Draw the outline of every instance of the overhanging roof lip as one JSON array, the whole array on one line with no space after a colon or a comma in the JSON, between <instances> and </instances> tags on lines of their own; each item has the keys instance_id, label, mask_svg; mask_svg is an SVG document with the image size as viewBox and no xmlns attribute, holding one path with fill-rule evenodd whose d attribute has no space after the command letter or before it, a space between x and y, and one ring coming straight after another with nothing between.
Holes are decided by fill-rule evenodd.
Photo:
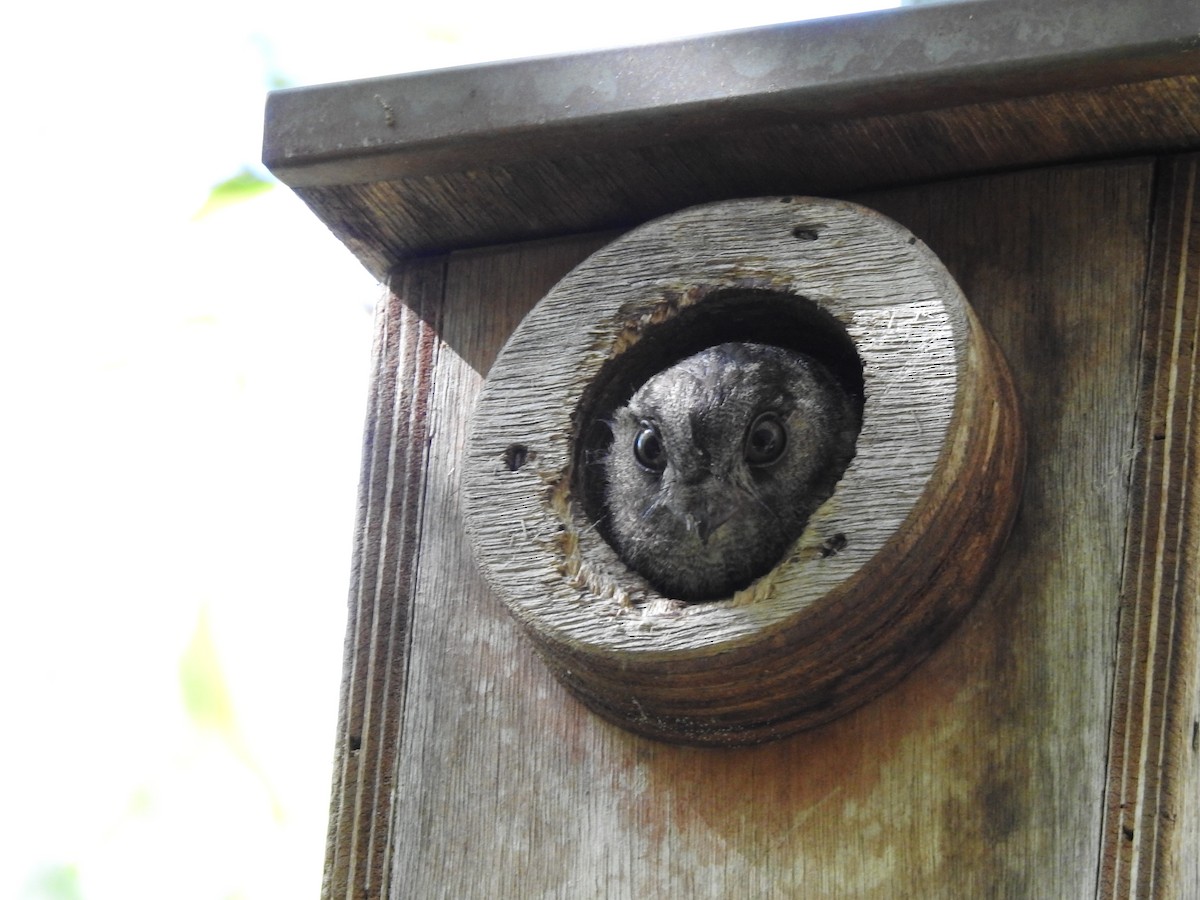
<instances>
[{"instance_id":1,"label":"overhanging roof lip","mask_svg":"<svg viewBox=\"0 0 1200 900\"><path fill-rule=\"evenodd\" d=\"M325 186L467 170L496 163L641 145L759 125L861 117L986 102L1069 89L1091 88L1200 72L1200 3L1190 0L1066 0L1052 5L1020 0L975 0L749 29L626 48L485 64L275 91L268 97L263 159L274 174L291 187Z\"/></svg>"}]
</instances>

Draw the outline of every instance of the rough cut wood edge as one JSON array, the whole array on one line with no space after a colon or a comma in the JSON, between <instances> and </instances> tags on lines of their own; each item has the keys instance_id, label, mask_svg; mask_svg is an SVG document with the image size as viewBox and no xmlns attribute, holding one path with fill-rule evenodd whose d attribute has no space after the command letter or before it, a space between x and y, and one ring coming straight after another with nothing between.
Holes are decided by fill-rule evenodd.
<instances>
[{"instance_id":1,"label":"rough cut wood edge","mask_svg":"<svg viewBox=\"0 0 1200 900\"><path fill-rule=\"evenodd\" d=\"M436 346L437 316L444 278L443 261L416 262L394 280L377 313L372 388L365 430L342 690L322 898L329 900L386 897L388 866L396 836L391 831L396 755L400 742L409 632L410 598L415 577L427 437L429 386Z\"/></svg>"},{"instance_id":2,"label":"rough cut wood edge","mask_svg":"<svg viewBox=\"0 0 1200 900\"><path fill-rule=\"evenodd\" d=\"M491 372L476 411L463 479L465 518L482 570L562 681L603 716L649 737L726 746L768 740L833 719L885 690L925 657L968 608L1012 522L1019 497L1024 445L1015 390L1002 357L935 256L897 223L853 204L802 198L762 198L693 208L642 227L589 258L551 292L513 335ZM713 308L733 322L753 317L740 300L729 309L715 305L731 287L763 286L815 300L846 328L862 357L868 402L858 452L833 498L819 511L789 557L768 575L727 601L677 606L622 566L569 495L573 412L607 362L688 313ZM849 534L849 551L819 553L823 538ZM509 447L522 447L519 465L505 463ZM796 240L812 226L819 239Z\"/></svg>"},{"instance_id":3,"label":"rough cut wood edge","mask_svg":"<svg viewBox=\"0 0 1200 900\"><path fill-rule=\"evenodd\" d=\"M1200 619L1200 386L1200 157L1192 156L1162 162L1145 299L1142 387L1132 486L1132 513L1127 545L1100 876L1102 897L1200 897Z\"/></svg>"}]
</instances>

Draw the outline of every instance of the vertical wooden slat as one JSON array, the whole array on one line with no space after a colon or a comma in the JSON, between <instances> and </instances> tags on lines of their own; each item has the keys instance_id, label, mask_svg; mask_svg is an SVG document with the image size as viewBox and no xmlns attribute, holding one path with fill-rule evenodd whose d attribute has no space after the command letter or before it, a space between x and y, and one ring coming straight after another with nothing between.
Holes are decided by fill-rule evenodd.
<instances>
[{"instance_id":1,"label":"vertical wooden slat","mask_svg":"<svg viewBox=\"0 0 1200 900\"><path fill-rule=\"evenodd\" d=\"M427 441L430 386L436 352L436 328L444 277L444 261L432 260L410 264L395 276L377 314L372 390L366 423L349 607L344 675L335 754L335 770L323 894L325 900L379 897L387 890L385 864L396 838L391 829L396 753L400 740L412 588L415 579Z\"/></svg>"},{"instance_id":2,"label":"vertical wooden slat","mask_svg":"<svg viewBox=\"0 0 1200 900\"><path fill-rule=\"evenodd\" d=\"M1136 437L1132 516L1127 544L1101 870L1101 897L1200 897L1200 747L1200 678L1198 674L1200 571L1200 388L1197 349L1200 339L1200 157L1188 156L1161 164L1145 305L1142 391Z\"/></svg>"}]
</instances>

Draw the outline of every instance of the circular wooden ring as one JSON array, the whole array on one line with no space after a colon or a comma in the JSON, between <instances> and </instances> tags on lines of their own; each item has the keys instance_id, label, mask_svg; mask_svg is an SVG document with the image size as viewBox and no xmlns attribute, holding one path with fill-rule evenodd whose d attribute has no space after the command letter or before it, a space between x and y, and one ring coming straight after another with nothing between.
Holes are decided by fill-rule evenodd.
<instances>
[{"instance_id":1,"label":"circular wooden ring","mask_svg":"<svg viewBox=\"0 0 1200 900\"><path fill-rule=\"evenodd\" d=\"M888 689L931 651L968 610L1011 526L1019 500L1024 448L1016 391L1003 357L936 256L906 229L874 211L847 202L791 197L732 201L692 208L638 227L589 257L550 291L515 330L486 379L473 420L462 480L465 522L481 570L559 679L601 716L655 738L710 745L745 744L779 737L833 719ZM707 342L772 338L821 354L861 389L865 405L856 454L836 488L782 562L747 588L724 600L686 604L661 596L622 563L604 539L583 493L587 423L653 372Z\"/></svg>"}]
</instances>

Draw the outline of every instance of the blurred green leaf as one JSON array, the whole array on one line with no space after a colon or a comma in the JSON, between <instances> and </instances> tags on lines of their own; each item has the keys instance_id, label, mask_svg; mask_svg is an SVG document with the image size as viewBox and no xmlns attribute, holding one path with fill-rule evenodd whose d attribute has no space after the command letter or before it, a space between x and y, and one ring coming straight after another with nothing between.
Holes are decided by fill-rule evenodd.
<instances>
[{"instance_id":1,"label":"blurred green leaf","mask_svg":"<svg viewBox=\"0 0 1200 900\"><path fill-rule=\"evenodd\" d=\"M82 900L83 895L78 880L78 872L74 865L59 864L47 867L38 873L23 892L23 900Z\"/></svg>"},{"instance_id":2,"label":"blurred green leaf","mask_svg":"<svg viewBox=\"0 0 1200 900\"><path fill-rule=\"evenodd\" d=\"M237 723L231 692L220 664L206 606L202 606L192 635L180 660L179 675L182 698L188 716L198 728L215 733L224 740L230 749L262 783L277 821L282 821L284 817L283 807L279 797L266 773L250 751Z\"/></svg>"},{"instance_id":3,"label":"blurred green leaf","mask_svg":"<svg viewBox=\"0 0 1200 900\"><path fill-rule=\"evenodd\" d=\"M195 629L180 661L179 676L184 705L189 716L198 727L214 731L235 742L237 731L230 693L217 656L206 606L202 607Z\"/></svg>"},{"instance_id":4,"label":"blurred green leaf","mask_svg":"<svg viewBox=\"0 0 1200 900\"><path fill-rule=\"evenodd\" d=\"M202 219L221 209L247 200L271 190L275 183L261 176L248 167L241 170L237 174L213 187L206 201L193 216L193 221Z\"/></svg>"}]
</instances>

